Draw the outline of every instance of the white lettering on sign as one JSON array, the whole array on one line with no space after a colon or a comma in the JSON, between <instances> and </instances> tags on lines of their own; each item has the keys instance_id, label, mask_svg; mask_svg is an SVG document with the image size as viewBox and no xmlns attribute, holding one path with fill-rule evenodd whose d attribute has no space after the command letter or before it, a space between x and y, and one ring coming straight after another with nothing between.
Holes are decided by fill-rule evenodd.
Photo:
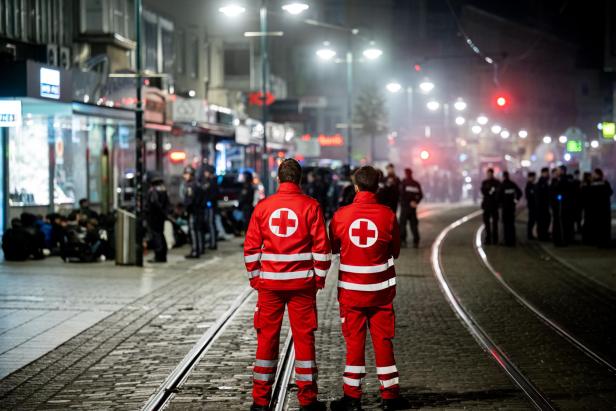
<instances>
[{"instance_id":1,"label":"white lettering on sign","mask_svg":"<svg viewBox=\"0 0 616 411\"><path fill-rule=\"evenodd\" d=\"M0 100L0 127L16 127L21 125L22 115L22 110L21 101L17 100Z\"/></svg>"},{"instance_id":2,"label":"white lettering on sign","mask_svg":"<svg viewBox=\"0 0 616 411\"><path fill-rule=\"evenodd\" d=\"M60 99L60 74L59 70L55 70L46 68L40 68L40 96L45 98Z\"/></svg>"}]
</instances>

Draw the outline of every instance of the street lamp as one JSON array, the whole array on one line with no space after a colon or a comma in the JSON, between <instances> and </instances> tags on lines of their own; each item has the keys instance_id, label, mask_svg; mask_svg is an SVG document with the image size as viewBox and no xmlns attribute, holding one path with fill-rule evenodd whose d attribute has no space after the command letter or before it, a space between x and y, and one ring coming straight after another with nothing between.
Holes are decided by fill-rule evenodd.
<instances>
[{"instance_id":1,"label":"street lamp","mask_svg":"<svg viewBox=\"0 0 616 411\"><path fill-rule=\"evenodd\" d=\"M549 144L553 141L552 140L551 136L547 135L545 135L542 140L544 144Z\"/></svg>"},{"instance_id":2,"label":"street lamp","mask_svg":"<svg viewBox=\"0 0 616 411\"><path fill-rule=\"evenodd\" d=\"M427 108L431 111L435 111L439 109L440 108L440 104L438 101L434 100L430 100L426 105Z\"/></svg>"},{"instance_id":3,"label":"street lamp","mask_svg":"<svg viewBox=\"0 0 616 411\"><path fill-rule=\"evenodd\" d=\"M510 136L510 132L507 130L502 130L500 134L501 138L504 139L508 139Z\"/></svg>"},{"instance_id":4,"label":"street lamp","mask_svg":"<svg viewBox=\"0 0 616 411\"><path fill-rule=\"evenodd\" d=\"M590 146L593 148L598 148L599 146L599 142L597 140L593 140L590 142Z\"/></svg>"},{"instance_id":5,"label":"street lamp","mask_svg":"<svg viewBox=\"0 0 616 411\"><path fill-rule=\"evenodd\" d=\"M282 8L283 10L290 14L295 15L301 14L303 12L309 9L309 5L305 3L301 2L293 2L283 5Z\"/></svg>"},{"instance_id":6,"label":"street lamp","mask_svg":"<svg viewBox=\"0 0 616 411\"><path fill-rule=\"evenodd\" d=\"M498 134L502 131L502 127L500 125L496 124L493 124L491 128L492 133L497 134Z\"/></svg>"},{"instance_id":7,"label":"street lamp","mask_svg":"<svg viewBox=\"0 0 616 411\"><path fill-rule=\"evenodd\" d=\"M434 83L427 79L424 79L419 85L419 87L422 93L427 94L431 92L434 88L435 87Z\"/></svg>"},{"instance_id":8,"label":"street lamp","mask_svg":"<svg viewBox=\"0 0 616 411\"><path fill-rule=\"evenodd\" d=\"M379 49L374 46L374 42L370 42L370 44L369 48L365 49L362 54L363 54L363 56L369 60L375 60L379 58L383 53L381 49Z\"/></svg>"},{"instance_id":9,"label":"street lamp","mask_svg":"<svg viewBox=\"0 0 616 411\"><path fill-rule=\"evenodd\" d=\"M455 102L454 104L454 108L458 111L463 111L467 108L467 104L462 98L458 98Z\"/></svg>"},{"instance_id":10,"label":"street lamp","mask_svg":"<svg viewBox=\"0 0 616 411\"><path fill-rule=\"evenodd\" d=\"M400 91L402 87L400 83L395 82L391 82L386 85L386 89L391 93L396 93Z\"/></svg>"},{"instance_id":11,"label":"street lamp","mask_svg":"<svg viewBox=\"0 0 616 411\"><path fill-rule=\"evenodd\" d=\"M465 118L461 116L457 116L455 119L455 123L459 126L461 126L465 124L466 120Z\"/></svg>"},{"instance_id":12,"label":"street lamp","mask_svg":"<svg viewBox=\"0 0 616 411\"><path fill-rule=\"evenodd\" d=\"M479 125L486 125L489 121L489 120L485 115L481 115L479 116L478 116L477 120L476 120Z\"/></svg>"},{"instance_id":13,"label":"street lamp","mask_svg":"<svg viewBox=\"0 0 616 411\"><path fill-rule=\"evenodd\" d=\"M523 139L527 138L528 134L528 132L526 130L522 129L518 132L518 136L522 139Z\"/></svg>"},{"instance_id":14,"label":"street lamp","mask_svg":"<svg viewBox=\"0 0 616 411\"><path fill-rule=\"evenodd\" d=\"M471 129L472 133L477 135L481 133L482 131L482 127L479 125L473 125Z\"/></svg>"},{"instance_id":15,"label":"street lamp","mask_svg":"<svg viewBox=\"0 0 616 411\"><path fill-rule=\"evenodd\" d=\"M567 136L563 135L559 136L559 139L558 139L561 144L563 144L567 143L568 139Z\"/></svg>"},{"instance_id":16,"label":"street lamp","mask_svg":"<svg viewBox=\"0 0 616 411\"><path fill-rule=\"evenodd\" d=\"M336 51L330 48L329 47L329 42L324 42L324 47L316 51L316 55L321 59L327 61L331 60L332 59L337 55Z\"/></svg>"},{"instance_id":17,"label":"street lamp","mask_svg":"<svg viewBox=\"0 0 616 411\"><path fill-rule=\"evenodd\" d=\"M236 17L244 13L246 10L245 8L239 5L235 4L230 4L219 8L219 12L229 17Z\"/></svg>"}]
</instances>

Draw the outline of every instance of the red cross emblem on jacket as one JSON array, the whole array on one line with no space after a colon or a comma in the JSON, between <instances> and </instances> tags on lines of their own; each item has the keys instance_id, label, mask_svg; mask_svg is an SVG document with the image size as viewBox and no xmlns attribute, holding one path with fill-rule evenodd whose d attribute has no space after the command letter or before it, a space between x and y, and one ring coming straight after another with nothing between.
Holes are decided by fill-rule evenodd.
<instances>
[{"instance_id":1,"label":"red cross emblem on jacket","mask_svg":"<svg viewBox=\"0 0 616 411\"><path fill-rule=\"evenodd\" d=\"M272 232L276 235L282 237L286 237L290 236L294 234L298 226L298 220L297 216L293 210L286 208L281 208L274 211L271 215L269 221L269 227Z\"/></svg>"}]
</instances>

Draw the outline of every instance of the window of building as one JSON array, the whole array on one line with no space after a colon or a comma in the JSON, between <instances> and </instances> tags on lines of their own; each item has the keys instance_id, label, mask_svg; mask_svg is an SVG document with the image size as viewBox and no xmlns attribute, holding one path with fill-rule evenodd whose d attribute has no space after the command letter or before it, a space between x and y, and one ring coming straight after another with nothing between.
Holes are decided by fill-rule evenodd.
<instances>
[{"instance_id":1,"label":"window of building","mask_svg":"<svg viewBox=\"0 0 616 411\"><path fill-rule=\"evenodd\" d=\"M248 44L241 43L239 44L225 44L224 57L224 74L227 76L248 76L250 73L250 49Z\"/></svg>"},{"instance_id":2,"label":"window of building","mask_svg":"<svg viewBox=\"0 0 616 411\"><path fill-rule=\"evenodd\" d=\"M185 70L185 46L186 48L185 39L185 32L182 30L177 30L176 33L176 74L184 74Z\"/></svg>"},{"instance_id":3,"label":"window of building","mask_svg":"<svg viewBox=\"0 0 616 411\"><path fill-rule=\"evenodd\" d=\"M189 37L189 46L186 51L187 63L188 73L190 77L195 79L198 77L199 69L198 53L199 49L199 40L196 34L191 34Z\"/></svg>"},{"instance_id":4,"label":"window of building","mask_svg":"<svg viewBox=\"0 0 616 411\"><path fill-rule=\"evenodd\" d=\"M150 12L143 10L143 18L142 27L144 39L144 52L144 69L149 70L156 72L158 71L158 43L159 45L157 16Z\"/></svg>"},{"instance_id":5,"label":"window of building","mask_svg":"<svg viewBox=\"0 0 616 411\"><path fill-rule=\"evenodd\" d=\"M172 22L162 18L159 18L160 34L160 49L162 61L161 68L163 73L167 73L169 74L173 73L173 69L175 62L174 32L174 26Z\"/></svg>"}]
</instances>

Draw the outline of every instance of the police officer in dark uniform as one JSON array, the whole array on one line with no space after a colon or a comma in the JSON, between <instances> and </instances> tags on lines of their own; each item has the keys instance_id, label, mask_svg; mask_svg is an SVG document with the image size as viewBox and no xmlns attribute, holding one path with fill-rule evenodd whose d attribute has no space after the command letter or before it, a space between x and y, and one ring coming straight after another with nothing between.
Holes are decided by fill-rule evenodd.
<instances>
[{"instance_id":1,"label":"police officer in dark uniform","mask_svg":"<svg viewBox=\"0 0 616 411\"><path fill-rule=\"evenodd\" d=\"M565 246L566 244L565 237L564 216L566 188L566 176L562 174L562 170L558 167L552 170L552 178L550 184L550 205L552 212L552 239L555 246Z\"/></svg>"},{"instance_id":2,"label":"police officer in dark uniform","mask_svg":"<svg viewBox=\"0 0 616 411\"><path fill-rule=\"evenodd\" d=\"M592 177L592 182L589 190L591 203L591 213L593 214L591 226L592 234L592 243L602 247L606 248L611 246L611 203L610 199L613 194L613 191L609 182L605 180L603 172L600 168L596 168L593 172Z\"/></svg>"},{"instance_id":3,"label":"police officer in dark uniform","mask_svg":"<svg viewBox=\"0 0 616 411\"><path fill-rule=\"evenodd\" d=\"M205 165L203 169L202 188L203 195L204 217L203 217L205 226L209 235L209 244L208 248L211 250L217 249L217 241L216 216L218 211L217 207L218 189L217 179L214 168L209 165Z\"/></svg>"},{"instance_id":4,"label":"police officer in dark uniform","mask_svg":"<svg viewBox=\"0 0 616 411\"><path fill-rule=\"evenodd\" d=\"M550 237L549 232L551 215L550 214L550 177L549 168L545 167L541 169L540 177L535 187L536 203L537 229L537 236L540 241L549 241Z\"/></svg>"},{"instance_id":5,"label":"police officer in dark uniform","mask_svg":"<svg viewBox=\"0 0 616 411\"><path fill-rule=\"evenodd\" d=\"M537 188L536 179L536 173L531 171L527 176L527 183L525 187L525 197L528 211L527 234L527 239L530 240L534 239L534 229L537 222L537 201L536 186Z\"/></svg>"},{"instance_id":6,"label":"police officer in dark uniform","mask_svg":"<svg viewBox=\"0 0 616 411\"><path fill-rule=\"evenodd\" d=\"M515 246L516 241L515 226L515 214L517 202L522 196L522 192L516 183L511 180L508 171L503 171L503 180L499 188L498 193L499 202L502 210L502 217L504 237L504 244L507 246Z\"/></svg>"},{"instance_id":7,"label":"police officer in dark uniform","mask_svg":"<svg viewBox=\"0 0 616 411\"><path fill-rule=\"evenodd\" d=\"M151 246L156 256L149 262L156 263L163 263L167 262L167 244L164 235L164 225L170 210L170 203L166 188L163 181L162 177L158 175L151 175L150 184L145 201L146 219L151 238Z\"/></svg>"},{"instance_id":8,"label":"police officer in dark uniform","mask_svg":"<svg viewBox=\"0 0 616 411\"><path fill-rule=\"evenodd\" d=\"M498 244L498 193L500 185L500 181L494 177L494 171L492 168L488 168L486 174L487 178L481 183L481 190L483 197L482 205L483 213L483 221L485 226L486 234L485 244Z\"/></svg>"},{"instance_id":9,"label":"police officer in dark uniform","mask_svg":"<svg viewBox=\"0 0 616 411\"><path fill-rule=\"evenodd\" d=\"M417 208L423 197L423 192L420 183L414 180L412 171L409 167L404 170L405 176L401 184L401 202L400 225L401 244L406 247L407 243L406 239L407 235L406 225L407 221L409 222L411 231L413 236L413 244L414 248L418 248L420 237L418 226Z\"/></svg>"},{"instance_id":10,"label":"police officer in dark uniform","mask_svg":"<svg viewBox=\"0 0 616 411\"><path fill-rule=\"evenodd\" d=\"M394 165L391 163L386 166L386 175L382 179L383 187L382 185L381 193L376 193L382 199L383 203L391 209L396 215L398 206L400 194L400 180L395 173Z\"/></svg>"},{"instance_id":11,"label":"police officer in dark uniform","mask_svg":"<svg viewBox=\"0 0 616 411\"><path fill-rule=\"evenodd\" d=\"M203 196L201 187L195 177L195 169L189 166L184 169L183 177L184 181L183 197L185 209L188 215L188 223L191 242L191 253L186 256L186 258L199 258L204 251L203 230Z\"/></svg>"}]
</instances>

